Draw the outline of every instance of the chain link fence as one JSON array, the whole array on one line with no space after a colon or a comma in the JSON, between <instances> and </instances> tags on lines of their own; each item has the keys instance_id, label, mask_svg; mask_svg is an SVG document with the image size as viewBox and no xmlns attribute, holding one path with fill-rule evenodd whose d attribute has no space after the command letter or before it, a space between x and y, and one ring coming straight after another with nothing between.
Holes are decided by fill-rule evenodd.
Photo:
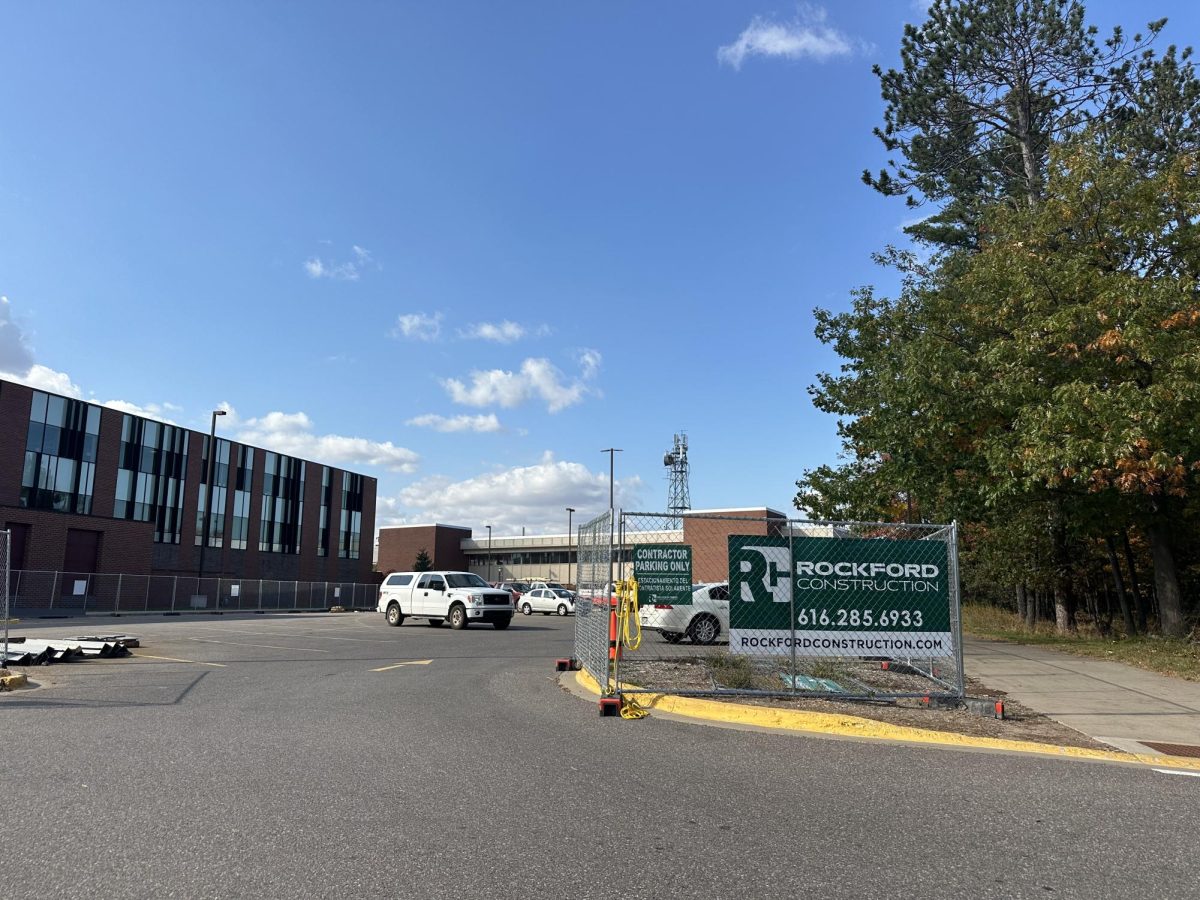
<instances>
[{"instance_id":1,"label":"chain link fence","mask_svg":"<svg viewBox=\"0 0 1200 900\"><path fill-rule=\"evenodd\" d=\"M0 655L0 668L3 668L3 660L7 659L9 643L9 628L11 612L9 588L9 578L11 533L7 530L0 531L0 588L2 600L3 626L3 642L0 646L3 655Z\"/></svg>"},{"instance_id":2,"label":"chain link fence","mask_svg":"<svg viewBox=\"0 0 1200 900\"><path fill-rule=\"evenodd\" d=\"M578 528L576 585L577 595L575 622L576 635L575 639L576 657L601 685L607 685L607 671L610 631L610 600L612 593L613 569L613 514L608 511Z\"/></svg>"},{"instance_id":3,"label":"chain link fence","mask_svg":"<svg viewBox=\"0 0 1200 900\"><path fill-rule=\"evenodd\" d=\"M610 597L609 581L637 579L641 644L622 647L619 658L609 661L610 613L577 616L576 658L610 693L621 688L700 696L733 694L837 697L845 699L960 698L964 695L956 525L825 522L713 514L620 513L615 532L602 516L580 529L581 572L586 544L590 583L581 582L581 595Z\"/></svg>"},{"instance_id":4,"label":"chain link fence","mask_svg":"<svg viewBox=\"0 0 1200 900\"><path fill-rule=\"evenodd\" d=\"M373 610L377 604L378 585L347 582L316 582L184 576L157 576L122 574L99 574L28 570L10 572L8 580L11 607L26 614L81 615L91 613L126 614L201 611L316 611L340 605L346 609Z\"/></svg>"}]
</instances>

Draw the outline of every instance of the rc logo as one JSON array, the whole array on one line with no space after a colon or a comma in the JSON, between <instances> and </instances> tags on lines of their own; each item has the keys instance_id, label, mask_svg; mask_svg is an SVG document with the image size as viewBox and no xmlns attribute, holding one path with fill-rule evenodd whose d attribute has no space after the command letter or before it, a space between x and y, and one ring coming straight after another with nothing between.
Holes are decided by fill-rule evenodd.
<instances>
[{"instance_id":1,"label":"rc logo","mask_svg":"<svg viewBox=\"0 0 1200 900\"><path fill-rule=\"evenodd\" d=\"M756 602L789 603L792 598L792 580L790 572L790 549L786 546L744 546L740 551L739 569L742 574L740 586L740 600L745 603Z\"/></svg>"}]
</instances>

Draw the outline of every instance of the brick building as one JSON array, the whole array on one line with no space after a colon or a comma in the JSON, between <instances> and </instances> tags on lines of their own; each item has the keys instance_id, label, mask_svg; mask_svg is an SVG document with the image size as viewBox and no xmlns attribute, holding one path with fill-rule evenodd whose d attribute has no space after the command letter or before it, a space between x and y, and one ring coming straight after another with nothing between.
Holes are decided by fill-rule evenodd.
<instances>
[{"instance_id":1,"label":"brick building","mask_svg":"<svg viewBox=\"0 0 1200 900\"><path fill-rule=\"evenodd\" d=\"M207 434L0 380L0 527L12 532L12 569L150 575L196 575L199 569L209 466ZM213 465L212 506L203 575L310 581L371 582L376 479L218 437Z\"/></svg>"},{"instance_id":2,"label":"brick building","mask_svg":"<svg viewBox=\"0 0 1200 900\"><path fill-rule=\"evenodd\" d=\"M474 535L470 527L435 524L397 526L384 526L379 529L377 569L381 572L411 570L419 550L427 550L435 569L473 571L491 582L545 580L575 585L577 578L577 535ZM625 545L614 548L615 577L622 578L631 575L632 549L636 543L683 543L693 548L693 578L697 581L722 581L728 578L727 548L729 535L787 536L790 525L786 514L764 506L729 509L692 510L674 519L669 516L638 517L640 526L654 529L627 536Z\"/></svg>"}]
</instances>

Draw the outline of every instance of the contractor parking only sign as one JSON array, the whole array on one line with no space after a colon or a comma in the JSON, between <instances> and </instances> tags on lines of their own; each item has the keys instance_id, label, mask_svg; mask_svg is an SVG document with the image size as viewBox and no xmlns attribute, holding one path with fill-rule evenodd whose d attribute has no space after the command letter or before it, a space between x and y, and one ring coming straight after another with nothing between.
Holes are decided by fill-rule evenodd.
<instances>
[{"instance_id":1,"label":"contractor parking only sign","mask_svg":"<svg viewBox=\"0 0 1200 900\"><path fill-rule=\"evenodd\" d=\"M692 587L692 549L690 545L672 544L636 544L633 553L633 575L638 584L638 603L651 604L691 605Z\"/></svg>"},{"instance_id":2,"label":"contractor parking only sign","mask_svg":"<svg viewBox=\"0 0 1200 900\"><path fill-rule=\"evenodd\" d=\"M789 654L808 656L882 656L906 658L934 658L955 655L950 625L948 553L943 541L850 539L801 537L792 540L790 552L788 538L753 536L729 536L730 597L730 653Z\"/></svg>"}]
</instances>

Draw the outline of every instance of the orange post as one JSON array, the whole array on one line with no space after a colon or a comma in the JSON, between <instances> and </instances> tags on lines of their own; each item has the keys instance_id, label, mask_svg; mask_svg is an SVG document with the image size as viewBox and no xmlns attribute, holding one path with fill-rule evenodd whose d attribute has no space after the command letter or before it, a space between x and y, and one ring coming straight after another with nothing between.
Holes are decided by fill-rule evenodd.
<instances>
[{"instance_id":1,"label":"orange post","mask_svg":"<svg viewBox=\"0 0 1200 900\"><path fill-rule=\"evenodd\" d=\"M609 648L609 659L610 663L615 661L620 656L620 648L618 642L618 620L617 609L614 601L610 606Z\"/></svg>"}]
</instances>

